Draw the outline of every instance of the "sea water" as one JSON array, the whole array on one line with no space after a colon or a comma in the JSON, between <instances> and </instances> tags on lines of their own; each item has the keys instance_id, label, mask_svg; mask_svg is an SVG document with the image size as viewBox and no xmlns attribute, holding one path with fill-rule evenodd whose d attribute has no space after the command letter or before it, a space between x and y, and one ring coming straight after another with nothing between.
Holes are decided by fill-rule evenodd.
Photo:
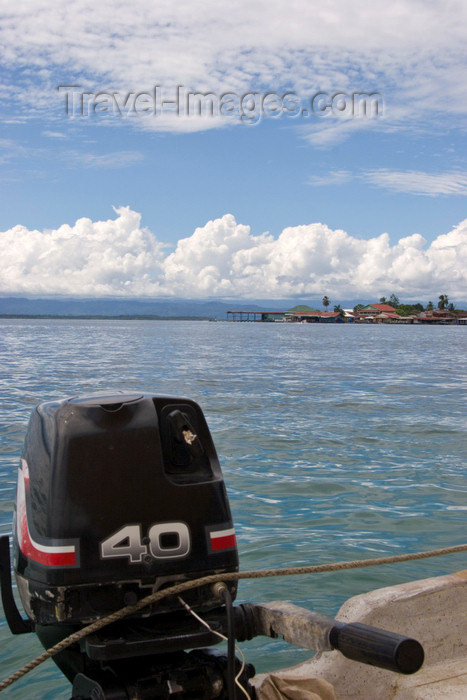
<instances>
[{"instance_id":1,"label":"sea water","mask_svg":"<svg viewBox=\"0 0 467 700\"><path fill-rule=\"evenodd\" d=\"M278 568L387 556L466 543L467 479L465 464L467 429L465 406L467 375L467 328L447 326L340 325L179 321L19 320L0 320L0 534L10 533L20 451L31 410L40 402L96 392L119 391L184 396L197 400L205 413L220 458L235 523L242 570ZM238 602L286 600L333 617L347 598L374 588L466 569L465 553L426 560L334 573L240 581ZM70 686L50 660L4 692L5 698L42 700L70 698ZM260 671L292 665L309 658L311 653L276 640L259 638L240 645L245 657ZM0 622L1 680L43 651L33 634L13 638L2 615Z\"/></svg>"}]
</instances>

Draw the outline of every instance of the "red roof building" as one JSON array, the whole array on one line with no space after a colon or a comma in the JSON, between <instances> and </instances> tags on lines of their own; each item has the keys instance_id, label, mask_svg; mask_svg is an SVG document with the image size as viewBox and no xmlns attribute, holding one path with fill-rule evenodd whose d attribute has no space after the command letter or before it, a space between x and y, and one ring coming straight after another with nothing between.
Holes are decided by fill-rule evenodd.
<instances>
[{"instance_id":1,"label":"red roof building","mask_svg":"<svg viewBox=\"0 0 467 700\"><path fill-rule=\"evenodd\" d=\"M396 313L394 307L390 305L382 303L376 304L370 304L358 310L358 315L366 317L369 316L374 316L383 313L389 313L393 314Z\"/></svg>"}]
</instances>

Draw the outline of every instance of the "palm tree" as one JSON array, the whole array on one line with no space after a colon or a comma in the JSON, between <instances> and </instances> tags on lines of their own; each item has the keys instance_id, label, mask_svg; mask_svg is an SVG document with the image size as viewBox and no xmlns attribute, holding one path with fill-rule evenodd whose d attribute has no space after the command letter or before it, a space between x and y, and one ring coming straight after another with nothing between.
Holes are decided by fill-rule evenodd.
<instances>
[{"instance_id":1,"label":"palm tree","mask_svg":"<svg viewBox=\"0 0 467 700\"><path fill-rule=\"evenodd\" d=\"M345 313L340 304L334 306L334 312L337 312L341 318L345 318Z\"/></svg>"},{"instance_id":2,"label":"palm tree","mask_svg":"<svg viewBox=\"0 0 467 700\"><path fill-rule=\"evenodd\" d=\"M444 310L449 304L449 300L447 295L440 294L442 295L439 296L438 309Z\"/></svg>"},{"instance_id":3,"label":"palm tree","mask_svg":"<svg viewBox=\"0 0 467 700\"><path fill-rule=\"evenodd\" d=\"M322 300L322 303L326 310L330 303L328 296L324 296Z\"/></svg>"}]
</instances>

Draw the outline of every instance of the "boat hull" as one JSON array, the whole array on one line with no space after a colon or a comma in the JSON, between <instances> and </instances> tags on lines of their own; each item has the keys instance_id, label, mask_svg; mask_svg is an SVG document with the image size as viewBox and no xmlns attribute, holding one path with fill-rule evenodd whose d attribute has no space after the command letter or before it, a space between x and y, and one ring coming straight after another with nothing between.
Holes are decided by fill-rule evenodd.
<instances>
[{"instance_id":1,"label":"boat hull","mask_svg":"<svg viewBox=\"0 0 467 700\"><path fill-rule=\"evenodd\" d=\"M255 678L258 700L269 700L271 683L277 686L279 678L283 687L288 685L297 687L297 699L314 698L312 679L322 679L332 686L335 700L372 700L379 698L386 700L465 700L467 696L467 569L453 574L415 581L372 591L349 599L335 617L342 622L359 622L413 637L420 641L425 651L425 663L418 672L409 676L401 675L347 659L337 651L323 652L310 660L295 667ZM320 697L327 700L332 697L326 684ZM283 697L295 697L289 694Z\"/></svg>"}]
</instances>

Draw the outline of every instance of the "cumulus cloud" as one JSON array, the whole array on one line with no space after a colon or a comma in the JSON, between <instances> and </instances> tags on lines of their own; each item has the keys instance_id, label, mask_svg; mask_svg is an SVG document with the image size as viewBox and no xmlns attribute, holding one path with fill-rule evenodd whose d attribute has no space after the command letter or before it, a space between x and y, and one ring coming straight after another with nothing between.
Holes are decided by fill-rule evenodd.
<instances>
[{"instance_id":1,"label":"cumulus cloud","mask_svg":"<svg viewBox=\"0 0 467 700\"><path fill-rule=\"evenodd\" d=\"M392 247L387 233L365 240L352 236L342 230L334 230L319 222L286 228L276 237L270 233L252 234L249 226L238 223L229 213L196 229L191 236L179 240L174 251L166 253L167 246L141 225L141 216L127 206L118 208L114 219L94 222L82 217L72 226L64 225L55 230L37 231L18 226L1 233L2 265L0 294L13 294L100 296L171 296L185 298L268 298L307 297L328 294L335 298L379 297L390 292L401 293L405 299L427 299L442 291L454 299L465 299L467 295L467 219L447 233L442 233L429 245L419 233L405 237Z\"/></svg>"},{"instance_id":2,"label":"cumulus cloud","mask_svg":"<svg viewBox=\"0 0 467 700\"><path fill-rule=\"evenodd\" d=\"M74 226L64 225L55 230L30 230L18 225L0 234L1 247L3 254L0 288L1 293L66 294L87 296L122 295L142 295L156 291L155 278L160 271L163 260L162 246L147 229L141 226L141 216L127 207L116 209L117 219L95 222L87 218L78 219Z\"/></svg>"}]
</instances>

